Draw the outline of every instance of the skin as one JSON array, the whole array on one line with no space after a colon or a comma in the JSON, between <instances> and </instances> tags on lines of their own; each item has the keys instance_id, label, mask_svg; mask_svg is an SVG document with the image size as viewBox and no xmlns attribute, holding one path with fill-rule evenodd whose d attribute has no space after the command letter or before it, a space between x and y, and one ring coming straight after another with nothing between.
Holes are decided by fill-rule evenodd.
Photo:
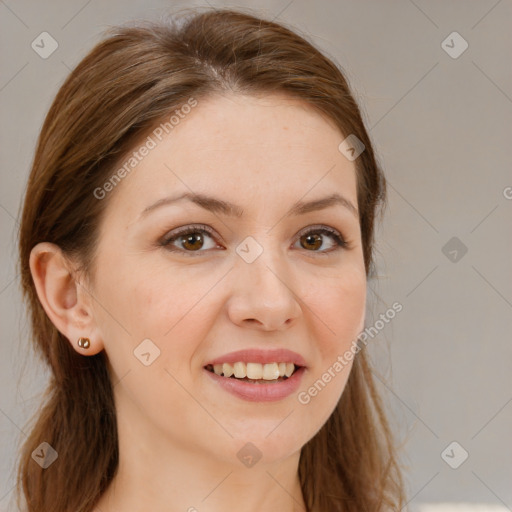
<instances>
[{"instance_id":1,"label":"skin","mask_svg":"<svg viewBox=\"0 0 512 512\"><path fill-rule=\"evenodd\" d=\"M284 214L299 200L308 201L339 192L357 208L355 165L340 153L337 146L345 138L335 126L302 101L275 94L258 97L231 93L203 99L103 200L109 201L101 227L94 275L78 278L57 246L45 242L33 248L30 263L39 297L52 322L84 357L106 350L111 367L119 432L120 460L118 475L98 503L97 511L187 511L216 512L297 511L305 509L298 476L300 450L328 420L342 393L351 369L351 362L306 405L299 403L296 395L310 387L348 349L364 327L366 279L358 217L341 205L287 218ZM298 392L278 402L249 402L233 396L212 382L202 366L219 355L246 348L288 348L303 355L308 365ZM209 212L187 201L155 208L139 221L140 213L159 199L185 192L202 192L240 205L245 211L242 218ZM201 232L205 242L184 243L184 238L174 240L175 253L157 243L172 231L191 224L205 224L213 229L214 236ZM302 229L320 225L337 229L350 246L327 252L337 244L329 235L319 233L318 245L299 233ZM147 337L160 349L160 355L147 367L134 356L134 349ZM264 250L250 265L239 256L235 248L250 235ZM263 454L253 467L245 467L235 455L249 441ZM86 351L75 344L80 335L89 337L92 345Z\"/></svg>"}]
</instances>

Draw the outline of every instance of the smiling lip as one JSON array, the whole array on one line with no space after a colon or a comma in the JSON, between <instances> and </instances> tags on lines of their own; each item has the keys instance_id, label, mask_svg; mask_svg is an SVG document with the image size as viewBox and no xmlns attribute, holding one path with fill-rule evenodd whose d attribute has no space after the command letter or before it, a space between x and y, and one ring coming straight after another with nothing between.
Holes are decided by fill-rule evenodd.
<instances>
[{"instance_id":1,"label":"smiling lip","mask_svg":"<svg viewBox=\"0 0 512 512\"><path fill-rule=\"evenodd\" d=\"M204 369L205 372L224 389L230 393L242 399L253 402L268 402L281 400L296 392L300 384L306 368L300 367L290 377L285 380L273 383L261 383L261 384L240 380L236 378L226 378Z\"/></svg>"},{"instance_id":2,"label":"smiling lip","mask_svg":"<svg viewBox=\"0 0 512 512\"><path fill-rule=\"evenodd\" d=\"M205 366L226 363L233 364L237 362L248 362L264 364L278 362L286 362L293 363L297 366L301 367L305 367L306 363L303 357L299 354L286 349L265 350L259 349L247 349L233 352L232 352L216 358L206 363Z\"/></svg>"}]
</instances>

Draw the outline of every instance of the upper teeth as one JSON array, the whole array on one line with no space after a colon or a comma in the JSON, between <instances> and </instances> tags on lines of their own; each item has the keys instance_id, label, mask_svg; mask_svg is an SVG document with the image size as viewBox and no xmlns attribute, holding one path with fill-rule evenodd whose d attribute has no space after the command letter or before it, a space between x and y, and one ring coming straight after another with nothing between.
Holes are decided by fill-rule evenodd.
<instances>
[{"instance_id":1,"label":"upper teeth","mask_svg":"<svg viewBox=\"0 0 512 512\"><path fill-rule=\"evenodd\" d=\"M276 362L264 364L254 363L237 362L232 365L228 363L218 364L213 365L214 373L218 375L224 375L224 377L229 377L233 376L237 378L242 378L272 380L285 376L290 378L295 368L293 363Z\"/></svg>"}]
</instances>

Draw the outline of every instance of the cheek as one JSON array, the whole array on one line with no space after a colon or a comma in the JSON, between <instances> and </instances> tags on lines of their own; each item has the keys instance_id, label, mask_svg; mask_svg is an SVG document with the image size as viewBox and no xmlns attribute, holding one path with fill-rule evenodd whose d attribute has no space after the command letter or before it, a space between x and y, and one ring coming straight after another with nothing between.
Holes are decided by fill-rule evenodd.
<instances>
[{"instance_id":1,"label":"cheek","mask_svg":"<svg viewBox=\"0 0 512 512\"><path fill-rule=\"evenodd\" d=\"M181 321L186 322L188 317L193 313L194 307L205 295L208 291L210 279L189 272L185 269L181 269L160 265L143 265L133 260L131 265L118 266L106 275L101 292L111 306L124 321L129 331L148 337L153 336L161 339Z\"/></svg>"},{"instance_id":2,"label":"cheek","mask_svg":"<svg viewBox=\"0 0 512 512\"><path fill-rule=\"evenodd\" d=\"M319 348L325 357L332 357L333 353L341 350L345 350L357 337L363 328L364 324L366 300L366 277L363 269L350 267L337 277L317 283L310 293L306 302L311 305L311 309L316 315L316 338L320 344Z\"/></svg>"},{"instance_id":3,"label":"cheek","mask_svg":"<svg viewBox=\"0 0 512 512\"><path fill-rule=\"evenodd\" d=\"M363 267L348 267L335 278L317 284L314 294L310 293L306 302L315 314L311 318L314 326L313 335L317 357L305 384L301 389L302 394L297 397L299 403L309 411L313 428L323 424L331 414L343 392L353 365L353 360L344 356L350 350L364 326L366 299L366 278Z\"/></svg>"},{"instance_id":4,"label":"cheek","mask_svg":"<svg viewBox=\"0 0 512 512\"><path fill-rule=\"evenodd\" d=\"M198 272L187 272L187 268L177 271L169 267L161 268L153 266L144 270L140 266L135 268L116 271L120 286L112 286L114 279L110 277L110 286L104 288L104 293L109 297L105 300L111 304L117 320L125 326L129 336L123 330L117 329L117 335L125 338L132 352L143 339L150 338L160 350L160 356L155 362L157 366L168 369L171 373L187 371L198 345L207 337L211 319L207 315L213 315L214 308L211 304L206 310L205 306L214 295L212 288L218 279L214 279L212 275L198 275ZM121 280L121 275L128 276Z\"/></svg>"},{"instance_id":5,"label":"cheek","mask_svg":"<svg viewBox=\"0 0 512 512\"><path fill-rule=\"evenodd\" d=\"M334 329L338 336L339 341L342 342L345 347L356 339L363 328L366 308L366 279L364 275L358 274L354 274L346 278L340 287L337 291L337 296L333 298L332 314L337 318Z\"/></svg>"}]
</instances>

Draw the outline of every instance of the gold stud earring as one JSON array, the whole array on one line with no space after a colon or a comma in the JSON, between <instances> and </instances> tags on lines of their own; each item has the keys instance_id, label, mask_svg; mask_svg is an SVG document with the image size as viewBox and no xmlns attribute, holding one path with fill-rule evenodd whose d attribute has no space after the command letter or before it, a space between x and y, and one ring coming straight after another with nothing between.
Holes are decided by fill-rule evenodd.
<instances>
[{"instance_id":1,"label":"gold stud earring","mask_svg":"<svg viewBox=\"0 0 512 512\"><path fill-rule=\"evenodd\" d=\"M80 337L77 342L77 345L82 348L87 349L90 347L90 342L89 338Z\"/></svg>"}]
</instances>

